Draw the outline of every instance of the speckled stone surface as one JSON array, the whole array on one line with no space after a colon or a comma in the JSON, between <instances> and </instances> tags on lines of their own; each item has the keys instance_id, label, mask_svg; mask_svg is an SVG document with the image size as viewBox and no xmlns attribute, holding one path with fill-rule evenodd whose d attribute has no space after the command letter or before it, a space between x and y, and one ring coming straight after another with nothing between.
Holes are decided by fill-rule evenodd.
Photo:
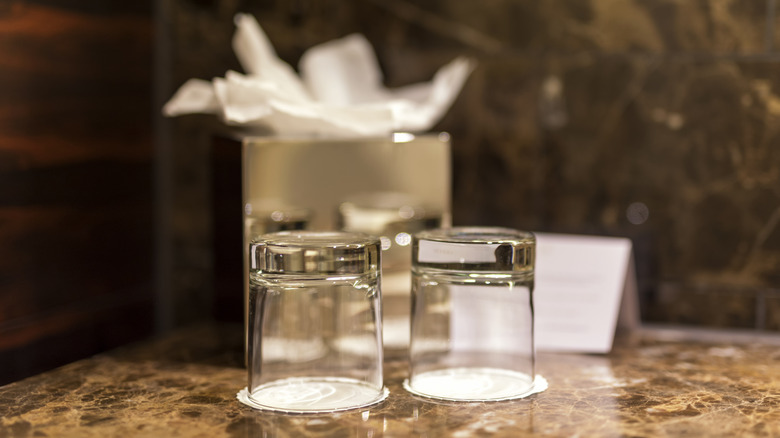
<instances>
[{"instance_id":1,"label":"speckled stone surface","mask_svg":"<svg viewBox=\"0 0 780 438\"><path fill-rule=\"evenodd\" d=\"M114 351L0 388L0 437L293 437L297 436L358 437L399 436L429 437L446 436L624 436L647 437L670 436L780 436L780 339L748 343L672 341L622 337L611 354L605 356L539 353L537 371L549 380L549 390L525 399L507 402L437 404L411 397L400 387L407 370L403 362L391 362L386 365L386 383L392 394L383 404L361 411L316 416L267 414L239 404L234 395L245 383L240 326L202 326L175 333L163 339Z\"/></svg>"}]
</instances>

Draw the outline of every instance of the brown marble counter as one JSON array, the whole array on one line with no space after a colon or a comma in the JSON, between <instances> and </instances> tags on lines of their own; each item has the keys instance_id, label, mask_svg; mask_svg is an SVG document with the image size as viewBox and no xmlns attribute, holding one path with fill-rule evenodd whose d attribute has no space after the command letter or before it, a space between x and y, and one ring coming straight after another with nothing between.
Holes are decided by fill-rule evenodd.
<instances>
[{"instance_id":1,"label":"brown marble counter","mask_svg":"<svg viewBox=\"0 0 780 438\"><path fill-rule=\"evenodd\" d=\"M232 326L205 326L185 330L160 339L87 359L41 375L0 387L0 437L135 437L265 437L324 436L349 437L412 436L419 437L492 435L499 436L780 436L780 343L776 337L747 343L647 339L639 336L620 340L611 354L604 356L539 353L537 371L549 380L549 390L525 399L508 402L461 404L436 404L410 397L400 386L407 370L402 362L389 362L386 368L387 385L392 393L386 402L368 410L330 415L308 416L274 415L252 410L236 401L235 394L245 384L240 327Z\"/></svg>"}]
</instances>

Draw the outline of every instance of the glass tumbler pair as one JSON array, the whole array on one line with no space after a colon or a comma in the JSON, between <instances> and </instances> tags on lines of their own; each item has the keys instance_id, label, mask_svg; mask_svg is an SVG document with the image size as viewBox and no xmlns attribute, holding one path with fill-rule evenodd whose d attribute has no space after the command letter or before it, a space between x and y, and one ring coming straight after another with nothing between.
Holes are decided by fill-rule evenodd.
<instances>
[{"instance_id":1,"label":"glass tumbler pair","mask_svg":"<svg viewBox=\"0 0 780 438\"><path fill-rule=\"evenodd\" d=\"M279 412L332 412L369 406L386 399L388 392L383 383L382 306L380 286L381 250L379 239L359 233L301 231L266 234L250 245L250 286L247 402L255 407ZM423 397L456 401L501 400L522 397L532 389L534 373L533 312L532 298L535 243L533 234L498 228L452 228L419 232L412 238L412 270L411 337L409 346L410 374L403 386L411 393Z\"/></svg>"}]
</instances>

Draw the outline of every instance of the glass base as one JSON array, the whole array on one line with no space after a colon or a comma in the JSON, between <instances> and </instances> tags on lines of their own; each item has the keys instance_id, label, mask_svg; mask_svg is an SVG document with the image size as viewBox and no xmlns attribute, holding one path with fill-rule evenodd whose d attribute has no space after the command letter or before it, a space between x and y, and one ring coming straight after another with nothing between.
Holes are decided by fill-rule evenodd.
<instances>
[{"instance_id":1,"label":"glass base","mask_svg":"<svg viewBox=\"0 0 780 438\"><path fill-rule=\"evenodd\" d=\"M378 390L374 387L356 379L329 377L312 377L310 378L291 378L274 381L259 387L250 393L245 388L238 396L239 400L253 408L286 413L324 413L341 411L367 407L383 401L388 396L389 392L386 387Z\"/></svg>"},{"instance_id":2,"label":"glass base","mask_svg":"<svg viewBox=\"0 0 780 438\"><path fill-rule=\"evenodd\" d=\"M427 372L415 376L411 381L407 379L403 383L404 388L412 394L425 397L451 401L495 401L515 399L524 397L534 393L534 378L528 374L495 368L452 368Z\"/></svg>"}]
</instances>

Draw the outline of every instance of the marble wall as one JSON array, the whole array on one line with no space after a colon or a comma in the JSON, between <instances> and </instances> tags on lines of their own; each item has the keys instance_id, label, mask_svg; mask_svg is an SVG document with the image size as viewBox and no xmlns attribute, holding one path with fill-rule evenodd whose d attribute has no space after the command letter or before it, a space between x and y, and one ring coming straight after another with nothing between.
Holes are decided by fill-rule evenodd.
<instances>
[{"instance_id":1,"label":"marble wall","mask_svg":"<svg viewBox=\"0 0 780 438\"><path fill-rule=\"evenodd\" d=\"M295 66L305 48L354 32L364 33L375 47L389 87L430 79L437 68L460 54L476 58L478 66L449 113L434 129L451 132L453 153L453 219L455 224L501 225L531 230L630 237L634 241L643 320L651 322L780 331L780 28L776 0L483 0L346 0L247 1L237 0L166 0L158 7L159 102L190 77L210 78L239 67L230 47L235 12L254 13L283 59ZM209 311L211 275L209 137L220 125L208 116L187 116L160 121L161 189L168 201L162 236L172 324L183 323Z\"/></svg>"}]
</instances>

